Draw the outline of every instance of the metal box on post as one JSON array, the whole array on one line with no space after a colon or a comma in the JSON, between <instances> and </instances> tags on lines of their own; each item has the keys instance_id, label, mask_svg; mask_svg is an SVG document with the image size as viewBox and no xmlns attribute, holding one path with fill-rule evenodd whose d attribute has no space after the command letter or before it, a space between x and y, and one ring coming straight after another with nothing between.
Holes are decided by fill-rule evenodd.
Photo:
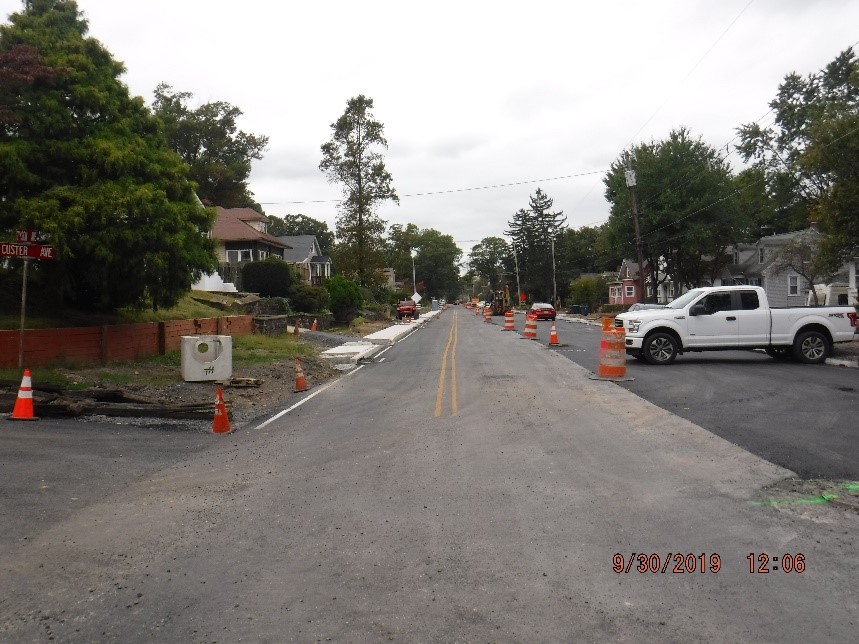
<instances>
[{"instance_id":1,"label":"metal box on post","mask_svg":"<svg viewBox=\"0 0 859 644\"><path fill-rule=\"evenodd\" d=\"M196 382L209 381L226 382L232 378L232 337L228 335L210 335L208 336L181 336L181 366L183 379L187 382Z\"/></svg>"}]
</instances>

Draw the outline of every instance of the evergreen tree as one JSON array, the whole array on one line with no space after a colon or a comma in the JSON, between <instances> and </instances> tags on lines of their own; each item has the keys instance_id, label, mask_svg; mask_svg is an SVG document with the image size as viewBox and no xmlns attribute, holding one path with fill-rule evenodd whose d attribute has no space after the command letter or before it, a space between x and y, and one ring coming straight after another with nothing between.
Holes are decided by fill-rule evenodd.
<instances>
[{"instance_id":1,"label":"evergreen tree","mask_svg":"<svg viewBox=\"0 0 859 644\"><path fill-rule=\"evenodd\" d=\"M32 293L79 306L89 306L105 310L123 306L168 306L174 304L200 275L216 268L213 244L204 234L210 230L214 214L198 206L184 163L168 147L159 125L139 97L133 99L119 78L124 69L96 39L86 37L88 26L72 0L29 0L22 12L10 15L10 24L0 27L0 57L29 47L38 57L38 65L50 69L50 73L23 74L13 85L13 93L2 98L6 115L0 126L0 229L6 237L16 229L40 230L55 248L56 260L38 265L42 288Z\"/></svg>"},{"instance_id":2,"label":"evergreen tree","mask_svg":"<svg viewBox=\"0 0 859 644\"><path fill-rule=\"evenodd\" d=\"M505 234L512 239L519 267L520 280L523 290L532 301L551 301L554 293L553 277L558 255L557 241L564 228L566 221L562 211L552 211L554 201L539 188L535 194L530 196L528 209L521 209L515 213ZM553 267L552 254L553 241L555 244L555 267Z\"/></svg>"}]
</instances>

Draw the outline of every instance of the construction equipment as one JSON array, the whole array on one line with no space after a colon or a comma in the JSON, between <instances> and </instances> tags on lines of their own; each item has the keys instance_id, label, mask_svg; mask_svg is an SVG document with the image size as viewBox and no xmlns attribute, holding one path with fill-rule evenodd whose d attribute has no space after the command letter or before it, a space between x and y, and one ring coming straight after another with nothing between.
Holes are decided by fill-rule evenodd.
<instances>
[{"instance_id":1,"label":"construction equipment","mask_svg":"<svg viewBox=\"0 0 859 644\"><path fill-rule=\"evenodd\" d=\"M513 305L510 297L509 286L505 285L504 289L495 291L490 295L490 299L488 303L492 310L492 315L505 315L508 311L512 311Z\"/></svg>"}]
</instances>

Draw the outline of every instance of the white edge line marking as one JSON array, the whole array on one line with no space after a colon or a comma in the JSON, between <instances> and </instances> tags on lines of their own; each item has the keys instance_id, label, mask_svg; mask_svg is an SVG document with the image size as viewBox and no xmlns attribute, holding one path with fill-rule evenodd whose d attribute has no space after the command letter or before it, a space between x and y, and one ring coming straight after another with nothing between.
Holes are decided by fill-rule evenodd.
<instances>
[{"instance_id":1,"label":"white edge line marking","mask_svg":"<svg viewBox=\"0 0 859 644\"><path fill-rule=\"evenodd\" d=\"M282 411L254 428L256 430L262 429L268 425L286 414L302 405L317 395L322 393L330 387L339 382L344 378L348 377L363 368L366 365L361 365L342 378L328 384L307 396L300 401L288 408Z\"/></svg>"}]
</instances>

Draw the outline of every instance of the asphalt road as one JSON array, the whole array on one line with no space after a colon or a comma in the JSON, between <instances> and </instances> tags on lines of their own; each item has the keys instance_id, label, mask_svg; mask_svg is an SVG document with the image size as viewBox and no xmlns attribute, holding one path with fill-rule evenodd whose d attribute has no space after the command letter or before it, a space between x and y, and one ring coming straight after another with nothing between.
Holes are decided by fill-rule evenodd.
<instances>
[{"instance_id":1,"label":"asphalt road","mask_svg":"<svg viewBox=\"0 0 859 644\"><path fill-rule=\"evenodd\" d=\"M42 466L17 468L14 492L0 497L2 517L25 516L0 535L0 641L126 642L439 641L796 642L853 640L859 619L855 535L859 514L830 505L759 505L761 489L785 479L789 473L610 383L589 380L585 371L560 355L454 308L359 370L327 387L307 392L306 403L270 420L238 428L234 435L218 437L156 429L116 430L106 442L83 439L66 463L57 447L75 439L52 424L6 425L0 433L0 463L39 461ZM63 485L91 453L87 479L99 491L88 497ZM38 493L49 461L55 460L49 493ZM783 571L784 555L806 567L803 573ZM759 554L780 558L766 560L768 573L760 572ZM110 427L83 424L87 431L111 432ZM165 455L149 463L162 443Z\"/></svg>"},{"instance_id":2,"label":"asphalt road","mask_svg":"<svg viewBox=\"0 0 859 644\"><path fill-rule=\"evenodd\" d=\"M771 462L794 471L803 478L817 478L859 480L859 423L856 419L859 406L859 370L827 365L806 365L790 361L776 361L762 352L746 351L688 353L680 356L672 366L656 367L627 358L627 375L635 380L618 384L658 406L691 421ZM557 352L592 372L597 371L601 327L558 320L555 326L562 346ZM548 343L551 322L538 322L538 342ZM517 318L518 325L523 326L522 318Z\"/></svg>"}]
</instances>

